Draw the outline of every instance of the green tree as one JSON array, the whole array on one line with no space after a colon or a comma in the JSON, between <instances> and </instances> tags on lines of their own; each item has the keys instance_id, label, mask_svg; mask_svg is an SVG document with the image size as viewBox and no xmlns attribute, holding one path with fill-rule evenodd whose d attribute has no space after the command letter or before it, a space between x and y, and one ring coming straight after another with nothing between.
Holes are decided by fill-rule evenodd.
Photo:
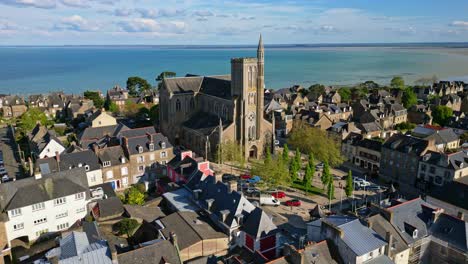
<instances>
[{"instance_id":1,"label":"green tree","mask_svg":"<svg viewBox=\"0 0 468 264\"><path fill-rule=\"evenodd\" d=\"M132 187L126 190L125 193L125 202L126 204L135 205L143 205L145 201L145 194L138 189L137 187L133 186Z\"/></svg>"},{"instance_id":2,"label":"green tree","mask_svg":"<svg viewBox=\"0 0 468 264\"><path fill-rule=\"evenodd\" d=\"M159 120L159 105L153 105L150 109L149 113L151 121L154 122L158 122Z\"/></svg>"},{"instance_id":3,"label":"green tree","mask_svg":"<svg viewBox=\"0 0 468 264\"><path fill-rule=\"evenodd\" d=\"M323 131L318 128L313 128L308 124L304 122L299 121L294 124L293 129L290 134L288 138L288 145L294 148L299 148L302 153L312 153L316 159L324 161L327 160L332 166L336 166L342 163L343 160L338 142L334 138L330 137Z\"/></svg>"},{"instance_id":4,"label":"green tree","mask_svg":"<svg viewBox=\"0 0 468 264\"><path fill-rule=\"evenodd\" d=\"M408 109L412 106L417 104L417 96L411 87L407 87L404 91L402 97L402 102L404 107Z\"/></svg>"},{"instance_id":5,"label":"green tree","mask_svg":"<svg viewBox=\"0 0 468 264\"><path fill-rule=\"evenodd\" d=\"M137 221L135 219L125 218L115 224L115 227L117 231L118 235L127 235L127 237L131 237L131 236L135 230L139 225Z\"/></svg>"},{"instance_id":6,"label":"green tree","mask_svg":"<svg viewBox=\"0 0 468 264\"><path fill-rule=\"evenodd\" d=\"M395 129L396 129L400 131L405 131L414 129L416 126L416 124L408 122L402 122L404 123L400 123L396 125L395 124Z\"/></svg>"},{"instance_id":7,"label":"green tree","mask_svg":"<svg viewBox=\"0 0 468 264\"><path fill-rule=\"evenodd\" d=\"M288 144L284 144L282 155L283 161L286 163L284 164L289 164L289 149L287 145Z\"/></svg>"},{"instance_id":8,"label":"green tree","mask_svg":"<svg viewBox=\"0 0 468 264\"><path fill-rule=\"evenodd\" d=\"M400 89L404 89L405 85L404 79L403 78L399 76L394 76L396 77L393 77L390 84L392 88Z\"/></svg>"},{"instance_id":9,"label":"green tree","mask_svg":"<svg viewBox=\"0 0 468 264\"><path fill-rule=\"evenodd\" d=\"M347 197L351 197L354 189L352 176L352 172L353 171L349 170L346 180L346 184L345 191Z\"/></svg>"},{"instance_id":10,"label":"green tree","mask_svg":"<svg viewBox=\"0 0 468 264\"><path fill-rule=\"evenodd\" d=\"M330 173L330 169L329 165L327 161L324 161L323 170L321 178L321 181L323 185L323 187L327 186L331 178L332 178Z\"/></svg>"},{"instance_id":11,"label":"green tree","mask_svg":"<svg viewBox=\"0 0 468 264\"><path fill-rule=\"evenodd\" d=\"M308 89L308 93L311 97L315 99L317 98L325 92L325 86L321 84L312 84Z\"/></svg>"},{"instance_id":12,"label":"green tree","mask_svg":"<svg viewBox=\"0 0 468 264\"><path fill-rule=\"evenodd\" d=\"M306 191L306 193L308 192L311 186L313 174L312 169L309 165L310 164L307 164L305 170L305 172L303 180L303 185Z\"/></svg>"},{"instance_id":13,"label":"green tree","mask_svg":"<svg viewBox=\"0 0 468 264\"><path fill-rule=\"evenodd\" d=\"M436 106L432 112L433 119L433 123L434 122L442 126L446 126L453 115L453 110L450 108L446 106L444 106L438 105L440 106Z\"/></svg>"},{"instance_id":14,"label":"green tree","mask_svg":"<svg viewBox=\"0 0 468 264\"><path fill-rule=\"evenodd\" d=\"M341 96L341 100L344 101L350 101L351 99L352 92L350 88L346 87L343 87L338 90L339 95Z\"/></svg>"},{"instance_id":15,"label":"green tree","mask_svg":"<svg viewBox=\"0 0 468 264\"><path fill-rule=\"evenodd\" d=\"M129 77L127 80L126 86L130 96L137 96L139 92L145 92L151 89L151 85L148 82L148 81L140 77L134 76L133 77Z\"/></svg>"},{"instance_id":16,"label":"green tree","mask_svg":"<svg viewBox=\"0 0 468 264\"><path fill-rule=\"evenodd\" d=\"M103 108L104 104L104 99L101 97L99 92L97 91L92 91L88 90L84 92L84 97L93 101L94 106L98 109L99 109Z\"/></svg>"},{"instance_id":17,"label":"green tree","mask_svg":"<svg viewBox=\"0 0 468 264\"><path fill-rule=\"evenodd\" d=\"M261 177L263 182L270 186L276 187L281 185L285 185L290 183L290 179L289 170L287 164L285 164L280 156L276 156L272 159L270 155L270 161L267 160L268 155L267 153L265 160L261 161L262 160L253 161L251 165L251 175L257 175Z\"/></svg>"},{"instance_id":18,"label":"green tree","mask_svg":"<svg viewBox=\"0 0 468 264\"><path fill-rule=\"evenodd\" d=\"M291 181L291 183L294 183L297 179L297 173L298 173L300 169L300 165L294 157L291 161L289 169Z\"/></svg>"},{"instance_id":19,"label":"green tree","mask_svg":"<svg viewBox=\"0 0 468 264\"><path fill-rule=\"evenodd\" d=\"M461 142L460 143L462 144L468 142L468 132L464 132L460 137Z\"/></svg>"},{"instance_id":20,"label":"green tree","mask_svg":"<svg viewBox=\"0 0 468 264\"><path fill-rule=\"evenodd\" d=\"M106 109L109 111L113 113L117 113L119 112L119 108L115 102L111 101L109 104L108 108Z\"/></svg>"},{"instance_id":21,"label":"green tree","mask_svg":"<svg viewBox=\"0 0 468 264\"><path fill-rule=\"evenodd\" d=\"M302 165L301 153L299 149L300 148L296 148L295 155L295 157L294 158L299 166L300 168Z\"/></svg>"},{"instance_id":22,"label":"green tree","mask_svg":"<svg viewBox=\"0 0 468 264\"><path fill-rule=\"evenodd\" d=\"M244 167L246 162L244 154L241 146L235 142L231 141L225 141L227 142L223 142L217 146L217 161L222 164L225 164L225 162L229 162L242 168Z\"/></svg>"},{"instance_id":23,"label":"green tree","mask_svg":"<svg viewBox=\"0 0 468 264\"><path fill-rule=\"evenodd\" d=\"M269 165L272 162L271 151L269 147L268 146L265 154L265 164Z\"/></svg>"},{"instance_id":24,"label":"green tree","mask_svg":"<svg viewBox=\"0 0 468 264\"><path fill-rule=\"evenodd\" d=\"M333 177L330 177L329 181L328 179L327 188L327 196L330 202L331 202L332 199L334 199L334 181Z\"/></svg>"},{"instance_id":25,"label":"green tree","mask_svg":"<svg viewBox=\"0 0 468 264\"><path fill-rule=\"evenodd\" d=\"M53 125L53 121L48 119L46 115L38 108L34 107L30 107L26 112L22 114L19 120L18 127L20 132L25 134L28 133L39 123L44 126L48 126Z\"/></svg>"}]
</instances>

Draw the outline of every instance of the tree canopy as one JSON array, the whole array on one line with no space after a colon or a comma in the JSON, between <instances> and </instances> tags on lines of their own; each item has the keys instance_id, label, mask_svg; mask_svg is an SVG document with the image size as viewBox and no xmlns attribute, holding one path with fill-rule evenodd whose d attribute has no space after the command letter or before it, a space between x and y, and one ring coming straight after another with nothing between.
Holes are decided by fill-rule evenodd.
<instances>
[{"instance_id":1,"label":"tree canopy","mask_svg":"<svg viewBox=\"0 0 468 264\"><path fill-rule=\"evenodd\" d=\"M30 107L26 112L22 114L19 120L18 129L19 127L20 132L25 133L29 133L36 125L39 122L41 125L48 126L53 124L53 121L49 120L48 119L46 115L39 109L35 107Z\"/></svg>"},{"instance_id":2,"label":"tree canopy","mask_svg":"<svg viewBox=\"0 0 468 264\"><path fill-rule=\"evenodd\" d=\"M145 201L145 193L141 192L138 187L134 186L131 187L125 191L124 195L120 197L123 203L133 205L143 205Z\"/></svg>"},{"instance_id":3,"label":"tree canopy","mask_svg":"<svg viewBox=\"0 0 468 264\"><path fill-rule=\"evenodd\" d=\"M352 172L353 171L349 170L348 173L346 180L346 184L345 191L347 197L351 197L353 193L354 187L353 185Z\"/></svg>"},{"instance_id":4,"label":"tree canopy","mask_svg":"<svg viewBox=\"0 0 468 264\"><path fill-rule=\"evenodd\" d=\"M351 89L347 87L343 87L338 90L339 95L341 96L341 100L343 101L347 101L351 100L351 97L352 93Z\"/></svg>"},{"instance_id":5,"label":"tree canopy","mask_svg":"<svg viewBox=\"0 0 468 264\"><path fill-rule=\"evenodd\" d=\"M433 123L434 122L442 126L446 126L453 115L453 110L450 108L446 106L438 105L440 106L436 106L432 112L433 119Z\"/></svg>"},{"instance_id":6,"label":"tree canopy","mask_svg":"<svg viewBox=\"0 0 468 264\"><path fill-rule=\"evenodd\" d=\"M408 109L412 106L417 104L417 97L415 93L411 87L407 87L404 91L402 97L402 102L404 107Z\"/></svg>"},{"instance_id":7,"label":"tree canopy","mask_svg":"<svg viewBox=\"0 0 468 264\"><path fill-rule=\"evenodd\" d=\"M324 161L323 170L321 178L321 181L324 187L327 186L329 182L332 177L330 173L330 169L329 165L327 161Z\"/></svg>"},{"instance_id":8,"label":"tree canopy","mask_svg":"<svg viewBox=\"0 0 468 264\"><path fill-rule=\"evenodd\" d=\"M325 92L325 86L321 84L312 84L308 89L308 93L306 94L310 94L313 98L317 98Z\"/></svg>"},{"instance_id":9,"label":"tree canopy","mask_svg":"<svg viewBox=\"0 0 468 264\"><path fill-rule=\"evenodd\" d=\"M333 138L329 137L326 133L318 128L314 128L304 122L298 122L294 124L294 127L288 138L288 144L293 148L297 148L303 153L312 153L314 157L321 161L328 161L331 166L336 166L342 163L343 159L341 155L340 149L337 142Z\"/></svg>"},{"instance_id":10,"label":"tree canopy","mask_svg":"<svg viewBox=\"0 0 468 264\"><path fill-rule=\"evenodd\" d=\"M126 236L130 238L134 231L139 225L136 219L125 218L115 224L115 227L117 231L118 235L128 235Z\"/></svg>"},{"instance_id":11,"label":"tree canopy","mask_svg":"<svg viewBox=\"0 0 468 264\"><path fill-rule=\"evenodd\" d=\"M393 77L390 84L392 88L403 89L405 88L405 83L403 78L399 76L394 76L396 77Z\"/></svg>"},{"instance_id":12,"label":"tree canopy","mask_svg":"<svg viewBox=\"0 0 468 264\"><path fill-rule=\"evenodd\" d=\"M270 186L276 187L282 185L286 185L291 182L290 179L290 173L289 175L288 165L284 163L282 157L278 155L279 156L272 157L268 154L268 150L266 154L265 160L261 161L261 160L253 162L251 168L251 175L256 175L260 176L265 183Z\"/></svg>"},{"instance_id":13,"label":"tree canopy","mask_svg":"<svg viewBox=\"0 0 468 264\"><path fill-rule=\"evenodd\" d=\"M244 167L246 162L244 154L241 146L235 142L231 141L225 141L218 145L217 156L218 163L224 164L226 162L230 162L234 164L243 168Z\"/></svg>"},{"instance_id":14,"label":"tree canopy","mask_svg":"<svg viewBox=\"0 0 468 264\"><path fill-rule=\"evenodd\" d=\"M142 78L137 76L132 76L134 77L129 77L127 80L126 86L130 96L137 96L139 92L144 92L149 90L152 88L148 81Z\"/></svg>"},{"instance_id":15,"label":"tree canopy","mask_svg":"<svg viewBox=\"0 0 468 264\"><path fill-rule=\"evenodd\" d=\"M84 97L93 101L94 106L99 109L103 107L104 105L104 99L100 96L100 92L96 91L92 91L88 90L84 92Z\"/></svg>"}]
</instances>

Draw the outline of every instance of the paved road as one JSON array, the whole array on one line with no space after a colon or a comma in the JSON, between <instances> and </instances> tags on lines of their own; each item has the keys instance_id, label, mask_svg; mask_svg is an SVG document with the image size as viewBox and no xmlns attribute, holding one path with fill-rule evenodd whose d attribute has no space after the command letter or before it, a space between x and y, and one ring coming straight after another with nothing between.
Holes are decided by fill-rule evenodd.
<instances>
[{"instance_id":1,"label":"paved road","mask_svg":"<svg viewBox=\"0 0 468 264\"><path fill-rule=\"evenodd\" d=\"M21 166L19 162L18 152L17 151L13 136L10 132L8 128L0 128L0 148L3 154L4 164L6 170L10 178L21 179L23 175Z\"/></svg>"}]
</instances>

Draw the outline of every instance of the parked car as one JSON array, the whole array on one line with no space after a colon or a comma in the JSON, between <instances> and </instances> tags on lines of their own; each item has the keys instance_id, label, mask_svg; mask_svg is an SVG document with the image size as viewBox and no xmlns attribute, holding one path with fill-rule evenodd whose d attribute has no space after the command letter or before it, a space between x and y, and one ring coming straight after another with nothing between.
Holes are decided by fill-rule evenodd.
<instances>
[{"instance_id":1,"label":"parked car","mask_svg":"<svg viewBox=\"0 0 468 264\"><path fill-rule=\"evenodd\" d=\"M241 179L250 179L251 177L252 176L247 174L243 174L239 177L241 177Z\"/></svg>"},{"instance_id":2,"label":"parked car","mask_svg":"<svg viewBox=\"0 0 468 264\"><path fill-rule=\"evenodd\" d=\"M235 180L237 177L235 175L229 174L223 174L222 176L222 180L223 182L227 182L233 180Z\"/></svg>"},{"instance_id":3,"label":"parked car","mask_svg":"<svg viewBox=\"0 0 468 264\"><path fill-rule=\"evenodd\" d=\"M260 205L272 205L276 206L280 205L280 203L277 199L272 196L266 196L262 195L261 197L260 195Z\"/></svg>"},{"instance_id":4,"label":"parked car","mask_svg":"<svg viewBox=\"0 0 468 264\"><path fill-rule=\"evenodd\" d=\"M317 164L315 168L317 169L315 170L322 170L324 166L324 163L322 162L318 164Z\"/></svg>"},{"instance_id":5,"label":"parked car","mask_svg":"<svg viewBox=\"0 0 468 264\"><path fill-rule=\"evenodd\" d=\"M252 178L248 179L247 180L248 183L257 183L261 181L261 178L258 176L253 176Z\"/></svg>"},{"instance_id":6,"label":"parked car","mask_svg":"<svg viewBox=\"0 0 468 264\"><path fill-rule=\"evenodd\" d=\"M255 193L259 193L261 191L257 188L253 187L248 187L246 191L246 193L251 194Z\"/></svg>"},{"instance_id":7,"label":"parked car","mask_svg":"<svg viewBox=\"0 0 468 264\"><path fill-rule=\"evenodd\" d=\"M292 206L296 207L301 206L301 201L297 199L294 199L286 201L285 205L288 206Z\"/></svg>"},{"instance_id":8,"label":"parked car","mask_svg":"<svg viewBox=\"0 0 468 264\"><path fill-rule=\"evenodd\" d=\"M285 192L277 190L271 190L271 189L266 192L270 194L274 197L278 199L285 198L286 196Z\"/></svg>"}]
</instances>

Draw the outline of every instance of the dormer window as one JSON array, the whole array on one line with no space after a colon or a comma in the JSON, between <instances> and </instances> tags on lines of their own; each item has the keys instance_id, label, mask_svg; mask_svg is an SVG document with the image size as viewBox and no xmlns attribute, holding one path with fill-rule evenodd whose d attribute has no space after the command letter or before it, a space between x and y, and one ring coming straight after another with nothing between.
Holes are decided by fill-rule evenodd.
<instances>
[{"instance_id":1,"label":"dormer window","mask_svg":"<svg viewBox=\"0 0 468 264\"><path fill-rule=\"evenodd\" d=\"M82 167L83 166L81 162L80 164L79 162L78 167Z\"/></svg>"},{"instance_id":2,"label":"dormer window","mask_svg":"<svg viewBox=\"0 0 468 264\"><path fill-rule=\"evenodd\" d=\"M137 148L139 153L143 153L143 147L142 146L138 146Z\"/></svg>"},{"instance_id":3,"label":"dormer window","mask_svg":"<svg viewBox=\"0 0 468 264\"><path fill-rule=\"evenodd\" d=\"M419 230L415 229L412 234L413 239L416 239L418 236L418 231Z\"/></svg>"},{"instance_id":4,"label":"dormer window","mask_svg":"<svg viewBox=\"0 0 468 264\"><path fill-rule=\"evenodd\" d=\"M161 149L162 147L163 149L166 148L166 143L164 142L160 142Z\"/></svg>"},{"instance_id":5,"label":"dormer window","mask_svg":"<svg viewBox=\"0 0 468 264\"><path fill-rule=\"evenodd\" d=\"M111 166L111 162L109 161L103 161L103 167L107 167Z\"/></svg>"},{"instance_id":6,"label":"dormer window","mask_svg":"<svg viewBox=\"0 0 468 264\"><path fill-rule=\"evenodd\" d=\"M125 157L121 157L120 160L123 165L126 161Z\"/></svg>"},{"instance_id":7,"label":"dormer window","mask_svg":"<svg viewBox=\"0 0 468 264\"><path fill-rule=\"evenodd\" d=\"M154 144L153 143L149 143L149 149L150 151L154 151Z\"/></svg>"}]
</instances>

